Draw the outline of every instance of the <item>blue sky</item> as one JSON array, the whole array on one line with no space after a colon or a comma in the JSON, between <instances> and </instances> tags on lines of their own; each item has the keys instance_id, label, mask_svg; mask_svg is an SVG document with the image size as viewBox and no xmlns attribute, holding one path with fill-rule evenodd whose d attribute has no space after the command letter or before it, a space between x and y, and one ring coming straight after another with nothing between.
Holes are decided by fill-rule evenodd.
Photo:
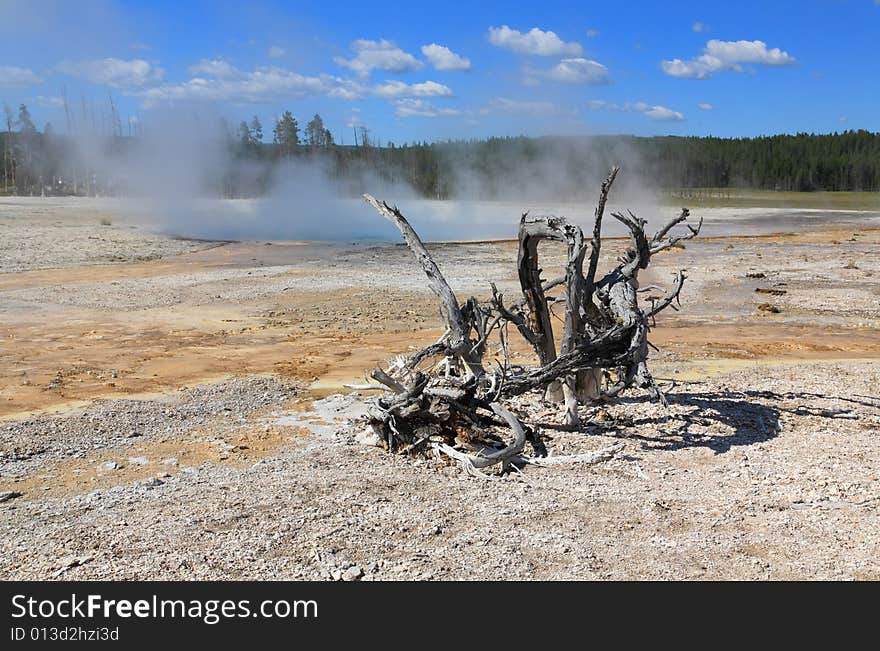
<instances>
[{"instance_id":1,"label":"blue sky","mask_svg":"<svg viewBox=\"0 0 880 651\"><path fill-rule=\"evenodd\" d=\"M65 120L58 101L64 89L77 110L83 97L98 112L105 110L111 92L123 115L147 120L156 109L219 111L235 121L259 114L268 140L273 119L288 108L303 124L318 111L338 141L351 142L352 125L366 124L376 139L397 142L512 135L616 133L737 136L865 128L880 132L880 0L803 0L799 2L544 2L536 3L484 2L213 2L105 0L0 0L0 100L14 106L26 101L40 129L47 120L63 132Z\"/></svg>"}]
</instances>

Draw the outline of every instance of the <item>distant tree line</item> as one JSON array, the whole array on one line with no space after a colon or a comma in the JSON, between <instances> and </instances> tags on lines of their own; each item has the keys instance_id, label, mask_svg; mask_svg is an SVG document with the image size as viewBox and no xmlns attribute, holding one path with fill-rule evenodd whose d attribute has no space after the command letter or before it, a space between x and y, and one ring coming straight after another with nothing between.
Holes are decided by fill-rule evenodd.
<instances>
[{"instance_id":1,"label":"distant tree line","mask_svg":"<svg viewBox=\"0 0 880 651\"><path fill-rule=\"evenodd\" d=\"M380 146L370 140L366 126L355 132L355 145L338 145L321 117L317 114L302 127L289 110L275 120L270 142L264 142L263 125L257 116L233 129L224 121L218 129L230 162L207 183L210 193L226 197L261 196L279 174L296 174L296 166L282 167L283 162L320 161L328 175L353 194L369 189L377 181L408 184L424 197L516 198L517 193L566 199L592 195L596 182L612 164L621 163L628 168L628 178L656 189L720 188L789 191L880 191L880 134L862 130L828 134L799 134L750 138L595 136L550 137L510 137ZM4 128L0 135L2 162L0 192L7 194L120 194L126 191L126 179L112 177L112 165L100 170L89 165L70 136L57 133L48 123L41 133L34 124L26 104L16 110L4 105ZM105 157L122 156L146 131L123 137L121 127L110 133L95 134L90 151Z\"/></svg>"},{"instance_id":2,"label":"distant tree line","mask_svg":"<svg viewBox=\"0 0 880 651\"><path fill-rule=\"evenodd\" d=\"M768 136L755 138L727 139L708 137L661 137L639 140L638 147L644 157L646 170L650 170L661 187L696 187L749 188L788 191L880 191L880 134L862 130L851 130L827 135L805 134Z\"/></svg>"},{"instance_id":3,"label":"distant tree line","mask_svg":"<svg viewBox=\"0 0 880 651\"><path fill-rule=\"evenodd\" d=\"M612 164L622 163L627 169L629 178L657 189L711 188L754 189L777 191L880 191L880 134L863 130L829 134L799 134L751 138L598 136L582 137L518 137L389 147L374 156L385 176L403 176L424 195L440 197L472 193L494 199L523 187L532 195L546 187L545 194L562 198L593 193L595 184Z\"/></svg>"}]
</instances>

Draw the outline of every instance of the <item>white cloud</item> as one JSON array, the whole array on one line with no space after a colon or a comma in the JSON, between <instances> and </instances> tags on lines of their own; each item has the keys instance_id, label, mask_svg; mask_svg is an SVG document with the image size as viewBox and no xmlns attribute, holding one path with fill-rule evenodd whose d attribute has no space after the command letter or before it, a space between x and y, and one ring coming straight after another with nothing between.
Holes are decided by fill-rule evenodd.
<instances>
[{"instance_id":1,"label":"white cloud","mask_svg":"<svg viewBox=\"0 0 880 651\"><path fill-rule=\"evenodd\" d=\"M769 50L764 42L756 40L752 41L728 41L712 40L707 43L706 53L728 63L749 63L776 66L792 65L797 62L789 54L777 48Z\"/></svg>"},{"instance_id":2,"label":"white cloud","mask_svg":"<svg viewBox=\"0 0 880 651\"><path fill-rule=\"evenodd\" d=\"M444 109L438 108L426 101L415 99L403 99L395 102L396 110L396 115L400 117L432 117L458 115L462 112L454 109Z\"/></svg>"},{"instance_id":3,"label":"white cloud","mask_svg":"<svg viewBox=\"0 0 880 651\"><path fill-rule=\"evenodd\" d=\"M620 112L635 112L640 113L653 120L658 121L683 121L687 119L683 113L658 105L651 105L644 102L640 102L620 104L613 103L602 100L594 100L587 103L592 110L606 110Z\"/></svg>"},{"instance_id":4,"label":"white cloud","mask_svg":"<svg viewBox=\"0 0 880 651\"><path fill-rule=\"evenodd\" d=\"M469 59L456 54L447 47L432 43L421 47L421 51L435 69L442 71L461 71L471 69L471 63Z\"/></svg>"},{"instance_id":5,"label":"white cloud","mask_svg":"<svg viewBox=\"0 0 880 651\"><path fill-rule=\"evenodd\" d=\"M189 68L190 73L194 75L204 75L224 79L242 78L243 73L226 61L218 59L210 60L203 59Z\"/></svg>"},{"instance_id":6,"label":"white cloud","mask_svg":"<svg viewBox=\"0 0 880 651\"><path fill-rule=\"evenodd\" d=\"M369 93L376 96L389 98L413 96L422 97L448 97L453 95L452 91L448 86L431 81L422 82L413 84L406 84L397 80L390 80L369 89Z\"/></svg>"},{"instance_id":7,"label":"white cloud","mask_svg":"<svg viewBox=\"0 0 880 651\"><path fill-rule=\"evenodd\" d=\"M41 83L42 79L31 70L26 68L11 66L0 66L0 87L12 87L33 85Z\"/></svg>"},{"instance_id":8,"label":"white cloud","mask_svg":"<svg viewBox=\"0 0 880 651\"><path fill-rule=\"evenodd\" d=\"M544 116L557 115L561 112L554 104L544 101L519 101L501 97L497 97L490 101L488 109L481 112L485 113L491 110L517 114L524 114L536 116Z\"/></svg>"},{"instance_id":9,"label":"white cloud","mask_svg":"<svg viewBox=\"0 0 880 651\"><path fill-rule=\"evenodd\" d=\"M283 57L286 53L286 49L276 45L274 45L269 48L267 55L271 58L278 58Z\"/></svg>"},{"instance_id":10,"label":"white cloud","mask_svg":"<svg viewBox=\"0 0 880 651\"><path fill-rule=\"evenodd\" d=\"M499 28L490 27L488 35L490 43L495 46L510 49L518 53L545 56L577 56L582 54L583 50L582 46L575 42L563 42L558 35L551 31L544 31L536 27L525 33L509 28L506 24Z\"/></svg>"},{"instance_id":11,"label":"white cloud","mask_svg":"<svg viewBox=\"0 0 880 651\"><path fill-rule=\"evenodd\" d=\"M689 60L674 59L661 61L661 68L669 76L697 79L706 79L721 71L729 71L742 72L742 64L751 64L771 66L789 66L798 63L795 58L778 48L768 49L763 41L731 41L709 40L702 55Z\"/></svg>"},{"instance_id":12,"label":"white cloud","mask_svg":"<svg viewBox=\"0 0 880 651\"><path fill-rule=\"evenodd\" d=\"M339 65L350 69L362 77L366 77L375 69L396 73L412 72L420 69L425 65L413 56L396 46L393 42L383 39L378 41L362 39L357 39L352 45L352 50L356 53L355 57L349 60L335 56L334 61Z\"/></svg>"},{"instance_id":13,"label":"white cloud","mask_svg":"<svg viewBox=\"0 0 880 651\"><path fill-rule=\"evenodd\" d=\"M447 86L431 81L409 84L392 80L371 87L352 80L324 74L307 76L278 67L259 67L252 71L242 71L223 60L204 60L189 68L194 77L186 82L161 85L134 93L144 98L147 104L178 101L229 101L253 103L269 102L282 98L298 98L321 96L350 100L371 96L387 98L423 97L447 97L453 95L453 91Z\"/></svg>"},{"instance_id":14,"label":"white cloud","mask_svg":"<svg viewBox=\"0 0 880 651\"><path fill-rule=\"evenodd\" d=\"M160 81L164 75L164 70L142 59L124 60L113 58L75 62L66 61L59 64L58 70L66 74L95 83L120 88L140 87Z\"/></svg>"},{"instance_id":15,"label":"white cloud","mask_svg":"<svg viewBox=\"0 0 880 651\"><path fill-rule=\"evenodd\" d=\"M649 119L660 121L684 121L686 118L683 113L666 108L662 106L653 106L643 112Z\"/></svg>"},{"instance_id":16,"label":"white cloud","mask_svg":"<svg viewBox=\"0 0 880 651\"><path fill-rule=\"evenodd\" d=\"M551 68L542 70L527 68L526 73L527 77L526 82L531 85L533 80L528 77L545 77L561 83L598 85L609 83L608 67L595 61L582 58L565 58Z\"/></svg>"},{"instance_id":17,"label":"white cloud","mask_svg":"<svg viewBox=\"0 0 880 651\"><path fill-rule=\"evenodd\" d=\"M586 32L586 36L589 38L593 38L598 36L600 35L600 31L595 29L588 29Z\"/></svg>"},{"instance_id":18,"label":"white cloud","mask_svg":"<svg viewBox=\"0 0 880 651\"><path fill-rule=\"evenodd\" d=\"M705 26L702 22L698 21L697 21L693 23L691 28L693 32L698 33L704 32L706 28Z\"/></svg>"},{"instance_id":19,"label":"white cloud","mask_svg":"<svg viewBox=\"0 0 880 651\"><path fill-rule=\"evenodd\" d=\"M262 67L250 72L243 72L231 67L218 66L213 75L204 69L205 76L195 77L183 83L167 84L136 92L149 104L179 101L231 101L253 103L267 102L281 98L301 98L313 96L325 96L346 99L353 99L363 96L365 90L354 82L329 75L307 76L276 67Z\"/></svg>"},{"instance_id":20,"label":"white cloud","mask_svg":"<svg viewBox=\"0 0 880 651\"><path fill-rule=\"evenodd\" d=\"M706 111L710 111L714 108L712 104L708 103L698 103L697 106L700 109Z\"/></svg>"},{"instance_id":21,"label":"white cloud","mask_svg":"<svg viewBox=\"0 0 880 651\"><path fill-rule=\"evenodd\" d=\"M838 118L838 122L843 124L844 122L845 124L848 120L848 118L844 116L842 116ZM880 0L876 0L877 4L880 4Z\"/></svg>"}]
</instances>

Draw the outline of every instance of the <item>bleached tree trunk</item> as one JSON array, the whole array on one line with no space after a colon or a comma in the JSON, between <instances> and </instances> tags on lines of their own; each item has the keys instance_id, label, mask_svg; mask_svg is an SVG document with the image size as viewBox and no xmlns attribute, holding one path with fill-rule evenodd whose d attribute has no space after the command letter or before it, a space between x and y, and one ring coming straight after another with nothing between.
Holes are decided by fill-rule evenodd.
<instances>
[{"instance_id":1,"label":"bleached tree trunk","mask_svg":"<svg viewBox=\"0 0 880 651\"><path fill-rule=\"evenodd\" d=\"M377 369L371 375L387 393L374 402L369 424L389 448L412 453L429 448L466 461L470 470L511 462L529 439L538 450L534 433L500 402L539 389L548 398L564 403L562 423L573 428L579 424L578 407L584 403L613 400L624 390L634 386L647 389L660 400L664 400L647 367L649 322L659 312L678 300L685 277L683 271L676 275L674 287L663 300L650 296L651 308L645 311L638 304L638 270L647 267L653 254L699 234L701 222L686 235L669 237L671 229L688 218L687 209L649 238L645 233L646 222L631 213L614 212L612 216L629 228L632 244L612 271L596 281L601 245L601 228L605 204L618 171L615 166L602 184L591 240L586 241L580 228L558 217L521 217L517 269L523 299L508 306L494 284L488 302L472 298L460 303L418 235L398 209L365 194L365 199L398 229L426 275L429 288L439 297L446 334L436 343L385 370ZM501 425L513 431L515 442L500 449L488 446L475 456L450 448L465 428L478 432ZM544 240L562 243L568 248L564 277L550 281L543 279L537 248ZM534 349L540 366L531 368L511 364L508 349L508 327L510 323ZM556 301L565 303L564 328L558 353L553 333L551 306ZM497 333L503 362L496 360L497 371L482 364L491 334ZM563 285L563 297L548 297L548 291Z\"/></svg>"}]
</instances>

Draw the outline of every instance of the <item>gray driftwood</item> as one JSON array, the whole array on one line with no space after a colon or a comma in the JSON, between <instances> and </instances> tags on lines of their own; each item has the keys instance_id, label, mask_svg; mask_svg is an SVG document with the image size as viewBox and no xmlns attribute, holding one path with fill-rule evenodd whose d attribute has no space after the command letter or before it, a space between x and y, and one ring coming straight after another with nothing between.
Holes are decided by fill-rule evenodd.
<instances>
[{"instance_id":1,"label":"gray driftwood","mask_svg":"<svg viewBox=\"0 0 880 651\"><path fill-rule=\"evenodd\" d=\"M646 232L646 221L628 211L610 215L629 229L631 245L612 270L597 279L605 207L619 168L613 167L601 186L590 239L585 238L581 228L559 217L522 215L519 228L517 269L522 298L508 304L493 283L489 299L459 301L421 239L399 210L366 194L365 200L397 227L425 273L429 287L439 298L446 332L439 341L384 370L376 369L370 374L384 393L373 402L368 422L384 446L394 452L447 454L475 473L496 464L552 464L551 460L536 461L542 449L537 433L504 405L506 400L531 391L541 391L545 399L563 403L562 423L573 428L579 424L578 406L613 400L630 387L645 389L662 402L666 402L648 368L648 332L656 314L678 303L686 275L680 270L663 300L651 297L648 309L639 306L639 271L648 267L652 255L698 235L703 220L691 226L687 208L650 236ZM538 245L546 240L564 245L567 255L563 277L547 282L542 279ZM510 324L534 350L538 364L532 368L512 365L509 353ZM552 312L554 303L564 303L563 327L558 350ZM581 455L564 461L594 462L614 456L619 446L596 455ZM497 340L497 355L493 365L484 363L491 342ZM511 432L513 441L505 443L497 436L498 430ZM527 441L536 449L535 458L522 455ZM672 235L673 229L683 223L688 231ZM560 297L550 297L550 291L563 287Z\"/></svg>"}]
</instances>

